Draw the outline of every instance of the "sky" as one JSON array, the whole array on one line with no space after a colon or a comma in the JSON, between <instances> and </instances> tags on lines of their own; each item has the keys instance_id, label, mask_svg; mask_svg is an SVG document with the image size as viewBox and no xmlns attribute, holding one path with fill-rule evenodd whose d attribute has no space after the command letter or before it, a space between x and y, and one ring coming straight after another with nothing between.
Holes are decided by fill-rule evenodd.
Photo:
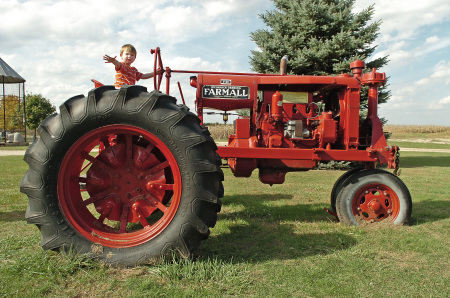
<instances>
[{"instance_id":1,"label":"sky","mask_svg":"<svg viewBox=\"0 0 450 298\"><path fill-rule=\"evenodd\" d=\"M102 60L103 55L119 56L120 47L128 42L136 47L138 54L133 66L144 73L153 71L153 57L149 50L160 46L164 65L176 70L250 72L249 55L258 48L248 35L253 31L266 28L258 15L274 9L273 2L268 0L160 0L156 1L140 0L126 1L58 0L0 0L0 57L26 80L26 93L41 94L58 107L67 99L79 94L87 94L93 87L92 78L107 84L114 84L114 67ZM392 95L388 103L380 105L378 115L388 120L388 124L417 125L450 125L450 2L446 0L413 1L409 0L357 0L353 12L358 12L374 3L375 12L372 21L383 21L376 42L377 50L367 61L388 55L390 62L378 71L385 72ZM174 74L172 78L171 94L180 99L176 82L180 82L187 105L194 110L195 89L189 86L189 75ZM151 79L137 82L153 90L153 79ZM207 122L216 120L205 118Z\"/></svg>"}]
</instances>

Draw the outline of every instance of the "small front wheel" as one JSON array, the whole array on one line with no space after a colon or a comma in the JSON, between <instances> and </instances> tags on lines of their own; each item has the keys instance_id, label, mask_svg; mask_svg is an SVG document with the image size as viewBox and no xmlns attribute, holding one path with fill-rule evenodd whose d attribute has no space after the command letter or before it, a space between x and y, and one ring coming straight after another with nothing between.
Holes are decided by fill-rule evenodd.
<instances>
[{"instance_id":1,"label":"small front wheel","mask_svg":"<svg viewBox=\"0 0 450 298\"><path fill-rule=\"evenodd\" d=\"M358 225L364 223L391 223L400 225L405 223L410 219L412 208L412 203L410 194L405 184L397 177L389 172L376 169L356 171L346 179L337 196L336 203L338 217L343 224L354 225Z\"/></svg>"}]
</instances>

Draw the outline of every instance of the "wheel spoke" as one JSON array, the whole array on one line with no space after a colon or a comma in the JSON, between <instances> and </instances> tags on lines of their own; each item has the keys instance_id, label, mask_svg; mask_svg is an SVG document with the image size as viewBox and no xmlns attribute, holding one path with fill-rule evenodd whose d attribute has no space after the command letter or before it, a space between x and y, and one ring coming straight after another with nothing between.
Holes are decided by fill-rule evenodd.
<instances>
[{"instance_id":1,"label":"wheel spoke","mask_svg":"<svg viewBox=\"0 0 450 298\"><path fill-rule=\"evenodd\" d=\"M78 177L78 182L81 183L89 184L94 185L98 185L102 184L102 183L101 179L97 178L87 177Z\"/></svg>"},{"instance_id":2,"label":"wheel spoke","mask_svg":"<svg viewBox=\"0 0 450 298\"><path fill-rule=\"evenodd\" d=\"M161 202L157 200L155 203L156 207L161 211L165 214L168 209L168 207L167 207L161 203Z\"/></svg>"},{"instance_id":3,"label":"wheel spoke","mask_svg":"<svg viewBox=\"0 0 450 298\"><path fill-rule=\"evenodd\" d=\"M151 155L152 157L151 153L155 146L151 143L149 143L146 147L141 153L142 156L139 161L138 159L138 164L141 164L144 163Z\"/></svg>"},{"instance_id":4,"label":"wheel spoke","mask_svg":"<svg viewBox=\"0 0 450 298\"><path fill-rule=\"evenodd\" d=\"M92 203L97 202L108 197L109 193L108 195L107 191L103 191L81 202L83 204L81 205L87 206Z\"/></svg>"},{"instance_id":5,"label":"wheel spoke","mask_svg":"<svg viewBox=\"0 0 450 298\"><path fill-rule=\"evenodd\" d=\"M102 142L105 149L110 148L111 146L111 145L109 141L109 137L107 136L103 138L102 137L101 142Z\"/></svg>"},{"instance_id":6,"label":"wheel spoke","mask_svg":"<svg viewBox=\"0 0 450 298\"><path fill-rule=\"evenodd\" d=\"M81 173L93 163L89 161L85 166L82 166L84 167L80 170L80 174Z\"/></svg>"},{"instance_id":7,"label":"wheel spoke","mask_svg":"<svg viewBox=\"0 0 450 298\"><path fill-rule=\"evenodd\" d=\"M154 174L170 166L169 162L167 161L161 163L156 166L155 166L148 170L149 175Z\"/></svg>"},{"instance_id":8,"label":"wheel spoke","mask_svg":"<svg viewBox=\"0 0 450 298\"><path fill-rule=\"evenodd\" d=\"M145 155L149 155L151 152L155 147L156 146L152 143L149 143L145 149L143 154Z\"/></svg>"},{"instance_id":9,"label":"wheel spoke","mask_svg":"<svg viewBox=\"0 0 450 298\"><path fill-rule=\"evenodd\" d=\"M103 224L104 221L108 216L111 212L113 208L113 204L109 203L108 203L105 208L105 210L99 210L101 211L100 216L97 220L98 223Z\"/></svg>"},{"instance_id":10,"label":"wheel spoke","mask_svg":"<svg viewBox=\"0 0 450 298\"><path fill-rule=\"evenodd\" d=\"M83 158L88 159L88 163L81 168L80 173L81 173L92 164L92 160L97 158L99 155L100 154L96 154L92 159L92 155L91 157L90 152L88 153L87 151L83 151L83 153L81 155ZM88 156L91 158L86 158L84 157Z\"/></svg>"},{"instance_id":11,"label":"wheel spoke","mask_svg":"<svg viewBox=\"0 0 450 298\"><path fill-rule=\"evenodd\" d=\"M101 214L99 218L97 220L98 223L103 224L103 223L106 218L107 214L105 215L106 214Z\"/></svg>"},{"instance_id":12,"label":"wheel spoke","mask_svg":"<svg viewBox=\"0 0 450 298\"><path fill-rule=\"evenodd\" d=\"M97 165L102 165L108 167L108 165L104 163L98 159L96 155L95 157L89 154L88 152L84 151L81 153L81 157L87 160L91 163Z\"/></svg>"},{"instance_id":13,"label":"wheel spoke","mask_svg":"<svg viewBox=\"0 0 450 298\"><path fill-rule=\"evenodd\" d=\"M126 228L127 228L128 219L128 215L129 209L128 207L124 207L122 210L121 220L120 229L119 231L122 233L126 233L127 232Z\"/></svg>"},{"instance_id":14,"label":"wheel spoke","mask_svg":"<svg viewBox=\"0 0 450 298\"><path fill-rule=\"evenodd\" d=\"M133 148L132 137L134 137L130 134L128 134L125 136L126 148L126 155L129 160L131 160L133 155L132 152Z\"/></svg>"},{"instance_id":15,"label":"wheel spoke","mask_svg":"<svg viewBox=\"0 0 450 298\"><path fill-rule=\"evenodd\" d=\"M149 224L146 219L142 212L137 203L133 205L133 213L135 213L138 218L140 222L144 228L149 226Z\"/></svg>"},{"instance_id":16,"label":"wheel spoke","mask_svg":"<svg viewBox=\"0 0 450 298\"><path fill-rule=\"evenodd\" d=\"M78 182L81 183L88 183L88 178L86 177L78 177Z\"/></svg>"},{"instance_id":17,"label":"wheel spoke","mask_svg":"<svg viewBox=\"0 0 450 298\"><path fill-rule=\"evenodd\" d=\"M174 190L174 186L173 184L157 183L149 182L147 185L147 189L150 191Z\"/></svg>"}]
</instances>

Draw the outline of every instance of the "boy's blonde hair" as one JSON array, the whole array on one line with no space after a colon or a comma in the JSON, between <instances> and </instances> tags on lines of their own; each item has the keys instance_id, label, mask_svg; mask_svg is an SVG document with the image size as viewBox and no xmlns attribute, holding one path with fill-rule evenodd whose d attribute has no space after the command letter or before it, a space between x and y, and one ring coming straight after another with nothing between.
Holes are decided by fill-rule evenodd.
<instances>
[{"instance_id":1,"label":"boy's blonde hair","mask_svg":"<svg viewBox=\"0 0 450 298\"><path fill-rule=\"evenodd\" d=\"M134 46L130 44L127 44L123 45L120 51L120 55L122 55L122 53L126 50L130 52L135 54L135 56L137 56L137 52Z\"/></svg>"}]
</instances>

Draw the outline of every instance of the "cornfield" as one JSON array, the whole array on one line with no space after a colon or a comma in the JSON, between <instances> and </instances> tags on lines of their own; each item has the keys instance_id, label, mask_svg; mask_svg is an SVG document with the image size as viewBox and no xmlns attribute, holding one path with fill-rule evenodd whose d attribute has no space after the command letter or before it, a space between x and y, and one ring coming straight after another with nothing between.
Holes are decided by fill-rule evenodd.
<instances>
[{"instance_id":1,"label":"cornfield","mask_svg":"<svg viewBox=\"0 0 450 298\"><path fill-rule=\"evenodd\" d=\"M393 135L397 134L412 133L449 133L450 131L450 126L425 125L385 125L383 129L385 131L393 134Z\"/></svg>"},{"instance_id":2,"label":"cornfield","mask_svg":"<svg viewBox=\"0 0 450 298\"><path fill-rule=\"evenodd\" d=\"M234 128L232 124L208 124L205 126L207 126L214 140L228 140L228 136L233 133L234 133Z\"/></svg>"},{"instance_id":3,"label":"cornfield","mask_svg":"<svg viewBox=\"0 0 450 298\"><path fill-rule=\"evenodd\" d=\"M424 125L385 125L383 129L390 134L395 135L401 134L416 133L423 133L427 134L434 133L450 133L450 126ZM212 137L216 140L227 140L230 134L234 133L234 128L232 124L206 124L210 132Z\"/></svg>"}]
</instances>

